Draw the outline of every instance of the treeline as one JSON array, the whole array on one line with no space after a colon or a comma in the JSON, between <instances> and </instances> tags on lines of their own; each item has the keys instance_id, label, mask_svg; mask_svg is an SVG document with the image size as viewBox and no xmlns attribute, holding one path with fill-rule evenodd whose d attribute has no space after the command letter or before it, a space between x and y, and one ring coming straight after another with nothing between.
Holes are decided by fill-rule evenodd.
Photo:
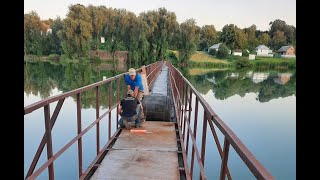
<instances>
[{"instance_id":1,"label":"treeline","mask_svg":"<svg viewBox=\"0 0 320 180\"><path fill-rule=\"evenodd\" d=\"M86 7L80 4L75 5L70 5L65 19L58 18L45 20L41 20L38 14L34 10L24 15L24 51L25 55L35 55L39 56L53 54L63 55L65 58L74 59L80 59L89 57L89 51L102 50L111 53L114 58L115 51L128 51L128 60L131 65L148 64L165 58L165 52L169 49L179 51L179 60L185 63L189 60L191 55L197 50L205 50L213 44L221 42L226 44L229 49L247 49L251 51L261 43L270 47L274 50L278 50L283 45L296 45L296 28L279 19L269 23L270 31L258 31L255 25L242 29L233 24L228 24L223 27L222 31L217 31L213 25L206 25L202 27L197 26L195 19L189 19L179 25L175 13L168 11L164 8L140 13L138 16L131 12L124 9L118 9L108 8L104 6L94 6L90 5ZM101 44L101 37L105 37L105 42ZM52 32L47 32L47 29L52 29Z\"/></svg>"}]
</instances>

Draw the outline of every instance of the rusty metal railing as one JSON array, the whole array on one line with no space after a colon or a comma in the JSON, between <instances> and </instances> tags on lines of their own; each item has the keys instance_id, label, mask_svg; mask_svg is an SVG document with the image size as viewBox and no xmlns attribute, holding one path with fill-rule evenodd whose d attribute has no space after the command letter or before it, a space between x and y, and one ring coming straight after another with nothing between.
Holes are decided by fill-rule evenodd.
<instances>
[{"instance_id":1,"label":"rusty metal railing","mask_svg":"<svg viewBox=\"0 0 320 180\"><path fill-rule=\"evenodd\" d=\"M72 145L76 142L78 143L78 165L79 179L84 179L94 165L116 136L120 132L120 128L116 130L113 136L111 136L111 120L112 122L111 113L116 107L118 113L118 105L120 101L120 79L124 77L124 73L118 75L96 83L45 99L24 107L24 116L40 108L44 108L45 126L45 132L40 143L29 169L25 178L25 179L30 180L34 179L48 167L49 180L54 180L54 169L53 162ZM56 121L65 99L75 95L76 95L77 119L77 136L75 137L54 154L53 155L52 142L52 138L51 131ZM96 98L96 120L88 126L83 129L81 125L81 94L95 88ZM88 132L88 131L96 125L96 157L83 173L82 166L82 136ZM146 73L149 86L153 83L156 76L163 64L163 61L160 61L146 66ZM108 140L104 147L100 150L100 126L99 122L108 114ZM100 86L108 84L108 110L100 116ZM35 171L35 168L41 155L45 145L47 145L47 161ZM58 102L52 115L50 118L50 103ZM116 94L112 93L112 83L117 83ZM115 123L117 128L118 128L118 122L119 118L117 113ZM128 89L125 87L121 89L125 92ZM112 103L112 99L116 99L116 103ZM136 70L141 73L141 68Z\"/></svg>"},{"instance_id":2,"label":"rusty metal railing","mask_svg":"<svg viewBox=\"0 0 320 180\"><path fill-rule=\"evenodd\" d=\"M206 145L207 123L209 125L217 147L221 159L220 180L224 180L226 176L231 180L232 177L227 165L230 145L231 145L242 160L257 179L268 179L273 180L274 178L254 156L235 134L220 118L212 109L205 100L191 84L170 62L166 62L169 68L170 81L172 89L173 101L174 102L180 139L181 143L186 175L187 179L192 179L194 166L194 155L196 155L200 172L200 179L207 179L206 173L204 169L204 164L206 149ZM199 152L196 141L198 118L198 114L199 104L204 108L202 138L201 146L201 155ZM215 129L215 125L221 131L224 137L224 144L222 149ZM190 168L187 160L188 155L189 143L191 137L192 147ZM191 111L194 111L193 131L191 127ZM194 108L192 105L192 97L195 96Z\"/></svg>"}]
</instances>

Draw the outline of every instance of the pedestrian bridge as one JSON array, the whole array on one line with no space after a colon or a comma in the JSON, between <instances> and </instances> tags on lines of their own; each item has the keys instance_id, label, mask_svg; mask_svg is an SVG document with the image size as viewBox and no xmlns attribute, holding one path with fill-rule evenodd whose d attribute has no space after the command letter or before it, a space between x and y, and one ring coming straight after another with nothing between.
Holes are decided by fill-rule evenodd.
<instances>
[{"instance_id":1,"label":"pedestrian bridge","mask_svg":"<svg viewBox=\"0 0 320 180\"><path fill-rule=\"evenodd\" d=\"M213 138L219 153L220 160L211 159L220 164L219 179L232 179L233 172L228 167L228 160L230 145L256 179L275 179L253 155L230 128L226 125L212 109L205 100L183 75L168 61L160 61L146 66L146 75L150 93L143 98L153 98L152 94L161 94L169 99L167 106L158 104L153 107L149 119L146 113L146 122L139 128L133 130L119 129L118 124L119 117L117 113L118 104L127 89L123 81L124 73L90 85L39 101L24 108L24 115L31 113L39 108L43 108L46 132L43 136L25 179L34 179L44 171L48 170L48 178L51 180L55 179L54 162L60 156L74 143L78 143L78 171L79 179L91 179L95 180L108 179L207 179L207 175L210 171L210 167L205 167L204 161L207 153L212 153L210 149L206 149L208 143L214 143L207 141L207 134ZM77 125L78 135L54 154L52 148L52 138L51 131L66 98L76 95L77 107ZM87 127L81 127L81 93L94 89L96 94L96 120ZM87 169L83 169L82 138L92 128L96 128L96 156ZM108 140L106 144L100 145L100 120L107 120ZM101 96L108 96L109 107L103 114L100 109L100 100ZM47 161L41 165L36 165L46 144ZM100 88L108 86L108 94L100 94ZM50 104L57 102L56 107L50 117ZM219 141L217 130L223 134L223 142ZM144 104L144 108L148 111L149 105ZM112 127L116 127L116 131L112 134ZM195 164L199 170L195 173ZM159 99L157 95L158 99L154 99L155 104ZM139 68L136 72L142 72ZM117 114L111 117L113 113ZM156 114L158 118L152 115ZM168 106L169 110L165 111Z\"/></svg>"}]
</instances>

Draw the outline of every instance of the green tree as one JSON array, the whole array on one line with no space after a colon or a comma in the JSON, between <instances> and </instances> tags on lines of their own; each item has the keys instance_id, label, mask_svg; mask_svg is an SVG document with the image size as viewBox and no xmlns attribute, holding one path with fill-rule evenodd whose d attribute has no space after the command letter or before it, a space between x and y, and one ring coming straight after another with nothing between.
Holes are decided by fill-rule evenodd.
<instances>
[{"instance_id":1,"label":"green tree","mask_svg":"<svg viewBox=\"0 0 320 180\"><path fill-rule=\"evenodd\" d=\"M270 36L266 33L262 33L259 37L258 40L259 44L269 46L271 41L271 40Z\"/></svg>"},{"instance_id":2,"label":"green tree","mask_svg":"<svg viewBox=\"0 0 320 180\"><path fill-rule=\"evenodd\" d=\"M48 33L46 36L44 43L43 41L43 46L44 46L46 50L45 54L62 54L63 52L61 45L61 39L59 38L59 34L62 33L63 29L63 21L62 21L59 16L57 19L53 20L50 26L51 30L52 28L52 33Z\"/></svg>"},{"instance_id":3,"label":"green tree","mask_svg":"<svg viewBox=\"0 0 320 180\"><path fill-rule=\"evenodd\" d=\"M70 58L74 58L87 57L90 49L89 48L89 42L91 41L92 35L92 26L90 22L90 18L88 10L84 6L80 4L75 4L77 5L73 5L69 6L69 11L65 19L64 20L64 29L62 34L61 32L62 43L62 47L64 51L68 56Z\"/></svg>"},{"instance_id":4,"label":"green tree","mask_svg":"<svg viewBox=\"0 0 320 180\"><path fill-rule=\"evenodd\" d=\"M276 50L277 50L282 46L286 45L286 38L284 34L284 32L277 30L274 35L271 42L272 47Z\"/></svg>"},{"instance_id":5,"label":"green tree","mask_svg":"<svg viewBox=\"0 0 320 180\"><path fill-rule=\"evenodd\" d=\"M235 31L236 29L235 43L233 48L236 49L246 49L248 46L248 37L246 33L242 30L241 29L236 27Z\"/></svg>"},{"instance_id":6,"label":"green tree","mask_svg":"<svg viewBox=\"0 0 320 180\"><path fill-rule=\"evenodd\" d=\"M272 47L275 49L282 46L279 46L283 44L286 45L294 45L295 47L296 41L296 29L294 26L288 25L287 25L285 21L278 19L276 19L276 20L269 23L270 27L269 34L272 40L276 39L278 40L274 41L273 40ZM280 37L283 40L279 40L279 34L281 37L283 35L280 35L279 32L283 32L284 34L283 33L284 38ZM276 41L280 41L278 42L281 44L275 44ZM275 36L278 36L278 37L275 38ZM284 40L285 38L285 42L283 42Z\"/></svg>"},{"instance_id":7,"label":"green tree","mask_svg":"<svg viewBox=\"0 0 320 180\"><path fill-rule=\"evenodd\" d=\"M206 25L202 27L200 31L200 42L199 46L201 50L207 50L208 48L208 46L212 46L214 44L218 42L218 35L216 30L214 26L215 25Z\"/></svg>"},{"instance_id":8,"label":"green tree","mask_svg":"<svg viewBox=\"0 0 320 180\"><path fill-rule=\"evenodd\" d=\"M217 57L221 59L224 59L228 57L229 55L230 50L228 48L223 42L222 44L220 44L217 54Z\"/></svg>"},{"instance_id":9,"label":"green tree","mask_svg":"<svg viewBox=\"0 0 320 180\"><path fill-rule=\"evenodd\" d=\"M194 19L189 19L182 23L181 22L180 28L179 53L179 59L180 59L182 63L188 63L192 54L195 52L196 48L196 43L197 33L196 35L197 28L196 23Z\"/></svg>"},{"instance_id":10,"label":"green tree","mask_svg":"<svg viewBox=\"0 0 320 180\"><path fill-rule=\"evenodd\" d=\"M140 17L145 21L148 26L146 33L146 38L149 44L149 50L147 56L148 54L148 63L152 63L156 61L156 55L155 53L157 44L157 40L155 35L158 30L157 31L158 27L157 25L159 20L159 17L156 11L153 10L153 11L144 12L140 14Z\"/></svg>"},{"instance_id":11,"label":"green tree","mask_svg":"<svg viewBox=\"0 0 320 180\"><path fill-rule=\"evenodd\" d=\"M107 8L104 6L97 6L89 5L88 8L89 13L91 21L92 29L92 41L93 47L92 45L92 50L96 50L99 49L100 43L100 38L102 35L104 25L105 27L107 15Z\"/></svg>"},{"instance_id":12,"label":"green tree","mask_svg":"<svg viewBox=\"0 0 320 180\"><path fill-rule=\"evenodd\" d=\"M245 28L244 31L247 35L248 39L248 48L250 51L254 49L256 48L254 47L257 47L259 43L258 38L256 36L256 32L257 30L256 25L253 25L248 28Z\"/></svg>"},{"instance_id":13,"label":"green tree","mask_svg":"<svg viewBox=\"0 0 320 180\"><path fill-rule=\"evenodd\" d=\"M45 23L41 22L40 18L36 12L34 11L29 12L31 13L24 14L24 53L25 55L29 54L42 55L42 42L44 37L43 36L45 33L45 29L44 24Z\"/></svg>"}]
</instances>

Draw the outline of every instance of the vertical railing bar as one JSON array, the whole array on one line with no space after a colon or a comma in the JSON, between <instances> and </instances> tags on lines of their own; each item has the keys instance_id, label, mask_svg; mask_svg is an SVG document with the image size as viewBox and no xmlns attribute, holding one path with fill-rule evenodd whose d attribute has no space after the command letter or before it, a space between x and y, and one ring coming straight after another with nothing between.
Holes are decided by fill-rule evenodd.
<instances>
[{"instance_id":1,"label":"vertical railing bar","mask_svg":"<svg viewBox=\"0 0 320 180\"><path fill-rule=\"evenodd\" d=\"M191 117L192 101L192 91L190 87L190 96L189 107L188 120L189 124L188 122L188 126L189 128L189 125L191 129L190 121ZM188 127L187 129L187 137L186 152L187 156L188 154L188 149L189 135L189 129Z\"/></svg>"},{"instance_id":2,"label":"vertical railing bar","mask_svg":"<svg viewBox=\"0 0 320 180\"><path fill-rule=\"evenodd\" d=\"M182 136L184 141L185 137L185 132L186 116L185 118L187 104L186 93L187 89L186 91L184 90L188 88L185 88L186 84L183 80L182 85L183 89L182 90L182 100L184 107L183 106L182 117Z\"/></svg>"},{"instance_id":3,"label":"vertical railing bar","mask_svg":"<svg viewBox=\"0 0 320 180\"><path fill-rule=\"evenodd\" d=\"M120 100L120 78L118 78L117 81L117 104ZM118 124L119 118L119 113L118 112L119 106L117 106L116 113L116 126L117 130L119 126Z\"/></svg>"},{"instance_id":4,"label":"vertical railing bar","mask_svg":"<svg viewBox=\"0 0 320 180\"><path fill-rule=\"evenodd\" d=\"M220 142L217 136L217 134L214 127L212 120L213 116L210 117L212 117L211 120L207 121L209 122L209 125L212 131L212 133L214 137L215 142L217 146L220 156L220 157L222 161L223 153L222 149L220 143ZM226 168L228 180L232 180L231 174L228 168L228 165Z\"/></svg>"},{"instance_id":5,"label":"vertical railing bar","mask_svg":"<svg viewBox=\"0 0 320 180\"><path fill-rule=\"evenodd\" d=\"M222 160L221 167L220 180L224 180L225 179L227 163L228 159L229 151L230 144L226 137L225 136L224 143L223 157Z\"/></svg>"},{"instance_id":6,"label":"vertical railing bar","mask_svg":"<svg viewBox=\"0 0 320 180\"><path fill-rule=\"evenodd\" d=\"M44 110L45 124L46 133L47 141L47 156L48 160L53 156L52 141L51 129L50 116L50 104L48 104L44 106ZM48 170L49 176L49 180L54 180L54 169L53 162L49 165Z\"/></svg>"},{"instance_id":7,"label":"vertical railing bar","mask_svg":"<svg viewBox=\"0 0 320 180\"><path fill-rule=\"evenodd\" d=\"M201 157L203 168L205 165L204 161L205 157L205 153L206 141L207 125L207 121L208 117L207 118L207 113L204 109L203 124L202 139L201 155ZM200 175L201 177L201 174Z\"/></svg>"},{"instance_id":8,"label":"vertical railing bar","mask_svg":"<svg viewBox=\"0 0 320 180\"><path fill-rule=\"evenodd\" d=\"M187 95L188 93L187 94L188 90L189 85L188 87L187 83L184 83L185 90L184 91L184 97L185 101L184 114L185 114L184 119L183 133L183 137L185 140L185 130L186 122L185 122L187 119L186 114L187 116L187 109L188 99Z\"/></svg>"},{"instance_id":9,"label":"vertical railing bar","mask_svg":"<svg viewBox=\"0 0 320 180\"><path fill-rule=\"evenodd\" d=\"M109 99L108 97L109 105L109 109L111 109L112 103L112 94L113 96L112 89L112 81L110 81L109 86ZM111 136L111 111L109 112L108 125L108 140L110 140Z\"/></svg>"},{"instance_id":10,"label":"vertical railing bar","mask_svg":"<svg viewBox=\"0 0 320 180\"><path fill-rule=\"evenodd\" d=\"M96 89L96 119L98 119L100 115L99 116L100 110L100 96L99 87L101 86L97 86ZM96 129L96 142L97 140L96 149L96 154L98 155L100 151L100 124L101 123L97 122Z\"/></svg>"},{"instance_id":11,"label":"vertical railing bar","mask_svg":"<svg viewBox=\"0 0 320 180\"><path fill-rule=\"evenodd\" d=\"M194 130L193 134L194 133L193 135L196 141L197 126L198 112L198 106L199 102L198 97L196 97L195 104L195 109L194 124ZM193 177L193 173L194 159L194 148L192 145L192 150L191 163L191 167L190 172L191 172L190 176Z\"/></svg>"},{"instance_id":12,"label":"vertical railing bar","mask_svg":"<svg viewBox=\"0 0 320 180\"><path fill-rule=\"evenodd\" d=\"M47 141L46 137L46 133L45 132L42 138L41 142L38 148L31 164L27 174L26 177L26 178L30 176L33 173L36 166L41 155L45 145ZM56 107L50 121L51 123L51 131L55 123L62 106L64 102L65 98L64 98L60 100L59 100L57 105L56 106Z\"/></svg>"},{"instance_id":13,"label":"vertical railing bar","mask_svg":"<svg viewBox=\"0 0 320 180\"><path fill-rule=\"evenodd\" d=\"M77 93L77 122L77 131L78 135L80 134L82 130L81 129L81 93ZM79 162L78 167L79 173L79 177L81 177L82 173L82 138L81 136L78 140L78 156Z\"/></svg>"},{"instance_id":14,"label":"vertical railing bar","mask_svg":"<svg viewBox=\"0 0 320 180\"><path fill-rule=\"evenodd\" d=\"M180 98L180 112L181 110L180 117L180 123L181 121L180 125L181 124L180 126L182 129L183 125L183 108L182 110L183 106L183 99L184 101L183 96L183 89L180 87L184 84L182 84L183 82L181 76L182 75L178 75L179 79L178 83L179 83L178 89Z\"/></svg>"}]
</instances>

